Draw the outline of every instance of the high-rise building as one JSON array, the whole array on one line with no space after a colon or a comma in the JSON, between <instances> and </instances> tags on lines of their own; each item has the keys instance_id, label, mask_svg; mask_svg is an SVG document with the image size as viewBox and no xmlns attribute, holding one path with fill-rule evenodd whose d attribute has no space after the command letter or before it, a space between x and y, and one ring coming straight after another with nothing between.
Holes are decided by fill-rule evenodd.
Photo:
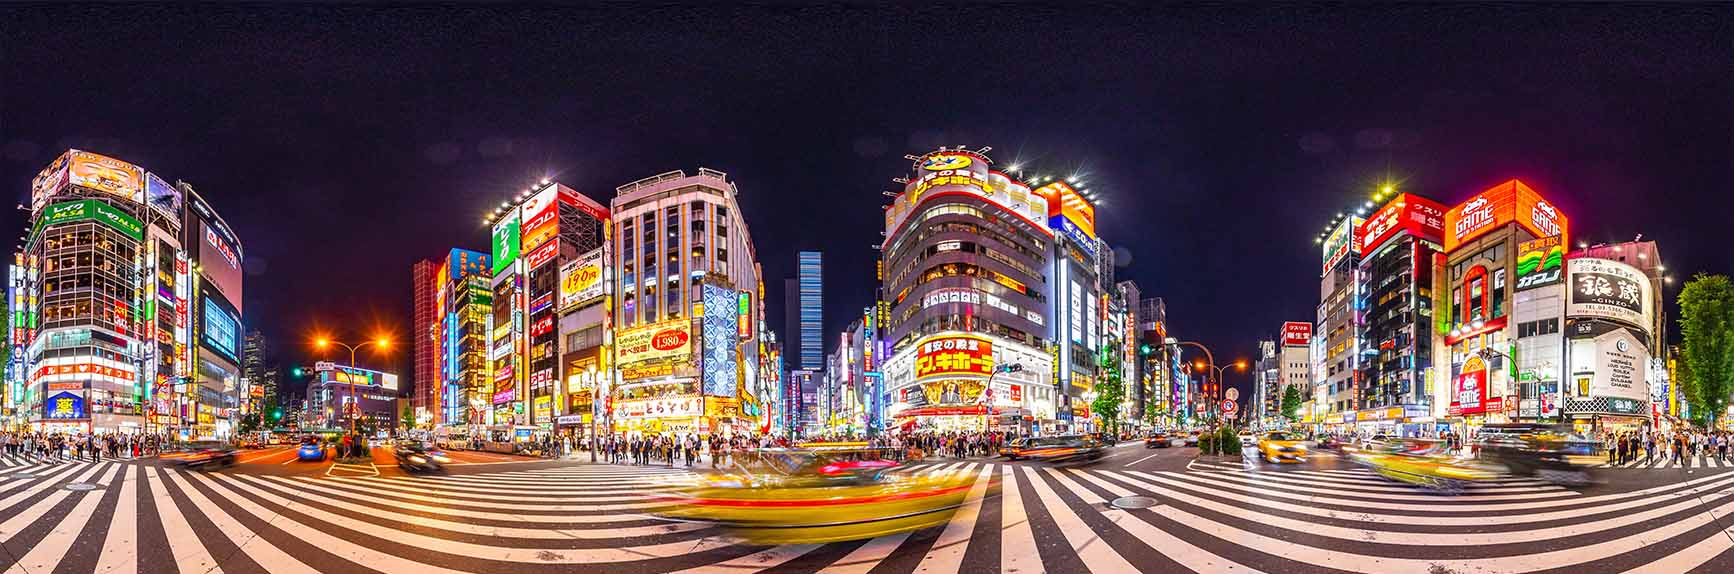
<instances>
[{"instance_id":1,"label":"high-rise building","mask_svg":"<svg viewBox=\"0 0 1734 574\"><path fill-rule=\"evenodd\" d=\"M815 251L801 251L797 253L798 323L798 344L800 351L798 368L808 370L820 370L824 368L823 321L823 283L822 272L823 262L822 253Z\"/></svg>"},{"instance_id":2,"label":"high-rise building","mask_svg":"<svg viewBox=\"0 0 1734 574\"><path fill-rule=\"evenodd\" d=\"M410 403L414 420L409 422L419 428L442 428L464 435L485 417L489 403L488 321L491 315L491 265L489 255L464 249L451 249L445 257L420 261L414 265L416 300L415 354L417 377Z\"/></svg>"},{"instance_id":3,"label":"high-rise building","mask_svg":"<svg viewBox=\"0 0 1734 574\"><path fill-rule=\"evenodd\" d=\"M1322 254L1323 262L1320 284L1320 298L1311 339L1312 392L1303 392L1303 398L1311 404L1298 415L1302 424L1338 431L1353 427L1349 414L1360 407L1356 398L1356 371L1359 359L1357 343L1358 332L1355 299L1357 268L1361 254L1358 242L1354 241L1355 231L1363 220L1359 215L1349 214L1337 221L1323 244Z\"/></svg>"},{"instance_id":4,"label":"high-rise building","mask_svg":"<svg viewBox=\"0 0 1734 574\"><path fill-rule=\"evenodd\" d=\"M1355 307L1360 314L1358 363L1356 377L1358 383L1356 425L1377 432L1414 436L1423 430L1415 420L1431 416L1433 375L1434 263L1440 254L1446 207L1425 197L1404 193L1395 195L1363 222L1354 234L1359 254Z\"/></svg>"},{"instance_id":5,"label":"high-rise building","mask_svg":"<svg viewBox=\"0 0 1734 574\"><path fill-rule=\"evenodd\" d=\"M1547 380L1556 371L1567 378L1561 416L1581 429L1632 430L1657 421L1669 400L1671 378L1667 375L1665 340L1664 267L1655 241L1634 241L1586 246L1565 255L1564 346L1557 363L1530 363L1520 354L1517 392L1520 396L1518 416L1529 414L1524 407L1538 397L1543 408L1550 407ZM1520 280L1536 256L1521 249L1517 269ZM1516 326L1520 337L1537 329L1520 321Z\"/></svg>"},{"instance_id":6,"label":"high-rise building","mask_svg":"<svg viewBox=\"0 0 1734 574\"><path fill-rule=\"evenodd\" d=\"M1534 388L1538 394L1556 386L1568 373L1563 365L1544 365L1559 358L1545 349L1559 348L1558 324L1572 329L1570 303L1560 307L1558 293L1541 278L1524 278L1523 307L1516 307L1521 257L1548 259L1547 251L1568 243L1568 218L1540 195L1520 181L1510 180L1481 192L1446 212L1443 224L1443 255L1435 258L1434 355L1435 380L1448 383L1433 386L1432 418L1467 436L1482 424L1516 420L1523 388ZM1616 414L1629 422L1648 410L1648 389L1641 392L1642 400L1622 404L1631 412L1613 413L1605 400L1597 401L1590 388L1580 398L1599 403L1580 412ZM1536 412L1545 419L1549 410L1539 404ZM1536 383L1529 386L1524 373Z\"/></svg>"},{"instance_id":7,"label":"high-rise building","mask_svg":"<svg viewBox=\"0 0 1734 574\"><path fill-rule=\"evenodd\" d=\"M242 380L242 247L233 230L188 183L173 184L132 164L90 152L70 149L41 171L32 183L31 226L21 251L15 254L8 294L14 318L9 323L14 362L3 392L12 425L66 432L174 432L185 438L228 436L251 394Z\"/></svg>"},{"instance_id":8,"label":"high-rise building","mask_svg":"<svg viewBox=\"0 0 1734 574\"><path fill-rule=\"evenodd\" d=\"M1140 412L1148 412L1154 402L1157 416L1154 424L1163 429L1177 429L1183 422L1186 400L1182 393L1183 389L1175 385L1169 364L1169 347L1166 343L1168 332L1165 301L1157 296L1140 300L1137 320L1139 339L1138 354L1140 358L1139 379L1143 388L1144 403Z\"/></svg>"},{"instance_id":9,"label":"high-rise building","mask_svg":"<svg viewBox=\"0 0 1734 574\"><path fill-rule=\"evenodd\" d=\"M594 261L603 256L610 216L608 208L563 184L544 180L495 211L486 221L493 224L489 265L490 285L489 371L492 381L486 413L475 414L476 405L469 405L468 423L478 434L481 426L534 426L546 432L574 430L578 419L568 419L568 429L556 429L556 423L570 405L564 399L568 381L560 375L566 358L562 353L562 336L583 331L586 326L575 324L580 318L564 319L565 313L576 309L577 301L561 298L563 271L576 271L580 261ZM448 408L457 408L455 402L447 402Z\"/></svg>"},{"instance_id":10,"label":"high-rise building","mask_svg":"<svg viewBox=\"0 0 1734 574\"><path fill-rule=\"evenodd\" d=\"M352 428L365 434L398 427L400 412L398 408L399 380L395 374L338 364L333 369L318 371L308 385L307 403L304 407L304 423L321 430L348 431Z\"/></svg>"},{"instance_id":11,"label":"high-rise building","mask_svg":"<svg viewBox=\"0 0 1734 574\"><path fill-rule=\"evenodd\" d=\"M993 167L990 159L982 152L942 149L910 158L912 174L886 213L881 295L885 299L882 337L888 353L881 366L886 427L944 430L998 429L1049 434L1088 429L1089 410L1081 398L1092 386L1100 340L1098 316L1106 291L1096 278L1102 246L1093 231L1093 208L1065 183L1056 181L1038 191ZM1005 373L995 367L1016 364L1022 368ZM1064 334L1069 326L1072 337L1056 337L1056 327Z\"/></svg>"},{"instance_id":12,"label":"high-rise building","mask_svg":"<svg viewBox=\"0 0 1734 574\"><path fill-rule=\"evenodd\" d=\"M615 232L612 238L614 285L614 361L620 376L611 390L613 429L620 432L734 432L769 429L770 420L745 413L767 413L761 398L775 395L759 381L763 281L751 238L737 200L738 190L723 172L702 168L694 176L675 170L620 186L611 203Z\"/></svg>"},{"instance_id":13,"label":"high-rise building","mask_svg":"<svg viewBox=\"0 0 1734 574\"><path fill-rule=\"evenodd\" d=\"M245 411L261 414L267 422L271 413L264 411L266 407L279 405L277 394L277 381L276 370L267 366L267 358L271 353L271 347L266 337L257 329L248 332L244 340L241 365L242 379L247 380L249 406Z\"/></svg>"},{"instance_id":14,"label":"high-rise building","mask_svg":"<svg viewBox=\"0 0 1734 574\"><path fill-rule=\"evenodd\" d=\"M413 393L411 398L412 410L417 422L437 420L434 413L438 410L439 396L442 385L436 370L439 343L436 324L441 313L434 300L441 283L436 278L439 262L433 259L423 259L412 264L412 286L413 291L411 336L413 341L411 378L410 383Z\"/></svg>"}]
</instances>

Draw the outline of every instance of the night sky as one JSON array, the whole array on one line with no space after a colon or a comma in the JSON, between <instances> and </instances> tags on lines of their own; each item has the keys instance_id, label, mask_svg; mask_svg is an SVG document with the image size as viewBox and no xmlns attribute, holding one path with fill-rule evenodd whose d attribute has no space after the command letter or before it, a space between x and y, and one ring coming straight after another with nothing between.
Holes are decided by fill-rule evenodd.
<instances>
[{"instance_id":1,"label":"night sky","mask_svg":"<svg viewBox=\"0 0 1734 574\"><path fill-rule=\"evenodd\" d=\"M486 250L485 211L547 174L606 203L617 185L672 169L718 168L735 179L767 283L771 326L782 329L781 280L793 273L796 249L824 250L827 331L835 332L872 300L882 197L909 168L902 156L944 145L991 146L1001 166L1018 160L1044 174L1079 175L1105 198L1097 225L1147 296L1165 297L1174 334L1211 345L1221 360L1247 355L1284 320L1314 320L1321 255L1313 239L1336 212L1359 203L1385 178L1451 205L1506 178L1522 178L1570 216L1575 238L1596 241L1654 238L1678 280L1696 271L1730 273L1734 241L1734 12L1724 7L1553 7L1167 8L923 4L918 8L827 7L516 9L282 7L0 7L0 187L25 204L33 175L68 146L110 155L195 186L240 234L246 253L245 321L286 347L278 360L304 360L314 331L364 337L378 329L409 336L410 264L455 246ZM25 212L6 210L5 228L23 230ZM407 349L391 359L408 374Z\"/></svg>"}]
</instances>

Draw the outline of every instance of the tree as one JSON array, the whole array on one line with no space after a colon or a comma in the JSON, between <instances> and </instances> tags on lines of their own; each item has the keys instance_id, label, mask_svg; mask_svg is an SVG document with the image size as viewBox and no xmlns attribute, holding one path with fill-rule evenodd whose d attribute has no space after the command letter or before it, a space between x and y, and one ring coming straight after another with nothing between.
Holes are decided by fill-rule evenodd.
<instances>
[{"instance_id":1,"label":"tree","mask_svg":"<svg viewBox=\"0 0 1734 574\"><path fill-rule=\"evenodd\" d=\"M1303 401L1298 385L1291 385L1286 388L1283 394L1280 407L1281 414L1292 422L1298 420L1298 413Z\"/></svg>"},{"instance_id":2,"label":"tree","mask_svg":"<svg viewBox=\"0 0 1734 574\"><path fill-rule=\"evenodd\" d=\"M1728 403L1734 371L1734 285L1727 276L1699 274L1686 284L1678 296L1681 312L1682 355L1685 368L1679 370L1688 403L1692 413L1707 428L1714 428L1717 417L1722 414Z\"/></svg>"},{"instance_id":3,"label":"tree","mask_svg":"<svg viewBox=\"0 0 1734 574\"><path fill-rule=\"evenodd\" d=\"M1124 398L1124 388L1120 373L1118 355L1105 348L1100 361L1101 371L1094 388L1096 396L1091 405L1091 410L1102 420L1103 432L1118 433L1120 408Z\"/></svg>"},{"instance_id":4,"label":"tree","mask_svg":"<svg viewBox=\"0 0 1734 574\"><path fill-rule=\"evenodd\" d=\"M414 414L410 405L404 404L400 413L400 426L406 430L413 428L415 423L413 418Z\"/></svg>"},{"instance_id":5,"label":"tree","mask_svg":"<svg viewBox=\"0 0 1734 574\"><path fill-rule=\"evenodd\" d=\"M238 432L244 434L256 432L260 429L260 415L257 413L249 413L241 418L237 427Z\"/></svg>"},{"instance_id":6,"label":"tree","mask_svg":"<svg viewBox=\"0 0 1734 574\"><path fill-rule=\"evenodd\" d=\"M1147 398L1145 404L1145 421L1153 425L1157 424L1160 420L1161 412L1158 402L1153 398Z\"/></svg>"}]
</instances>

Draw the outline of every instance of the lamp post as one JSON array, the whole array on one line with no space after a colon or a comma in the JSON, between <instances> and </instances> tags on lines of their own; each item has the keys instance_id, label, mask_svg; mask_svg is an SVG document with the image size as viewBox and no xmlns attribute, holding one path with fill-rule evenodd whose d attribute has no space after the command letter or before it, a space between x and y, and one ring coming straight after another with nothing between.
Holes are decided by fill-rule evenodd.
<instances>
[{"instance_id":1,"label":"lamp post","mask_svg":"<svg viewBox=\"0 0 1734 574\"><path fill-rule=\"evenodd\" d=\"M386 349L389 345L389 341L382 337L374 340L365 341L355 345L351 345L337 341L322 338L317 340L317 346L322 349L332 345L341 346L350 352L349 366L355 367L357 350L370 344L375 345L376 349ZM349 382L351 405L355 410L350 416L351 428L351 435L357 434L357 419L360 412L359 404L356 394L355 378L351 376Z\"/></svg>"},{"instance_id":2,"label":"lamp post","mask_svg":"<svg viewBox=\"0 0 1734 574\"><path fill-rule=\"evenodd\" d=\"M1020 372L1024 369L1022 363L1003 363L995 365L984 386L983 400L985 401L984 410L984 430L988 429L993 413L993 409L991 397L992 389L991 384L994 378L1002 372L1007 373Z\"/></svg>"}]
</instances>

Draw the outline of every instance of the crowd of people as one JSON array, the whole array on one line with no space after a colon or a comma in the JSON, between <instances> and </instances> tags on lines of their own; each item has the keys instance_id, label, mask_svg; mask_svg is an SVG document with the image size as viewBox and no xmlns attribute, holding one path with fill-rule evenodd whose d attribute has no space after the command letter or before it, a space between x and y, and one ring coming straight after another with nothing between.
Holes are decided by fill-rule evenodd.
<instances>
[{"instance_id":1,"label":"crowd of people","mask_svg":"<svg viewBox=\"0 0 1734 574\"><path fill-rule=\"evenodd\" d=\"M0 446L5 454L13 457L28 458L43 462L60 462L86 460L99 463L105 456L111 459L135 458L157 454L167 441L164 437L153 434L35 432L0 432Z\"/></svg>"},{"instance_id":2,"label":"crowd of people","mask_svg":"<svg viewBox=\"0 0 1734 574\"><path fill-rule=\"evenodd\" d=\"M1601 438L1608 451L1608 462L1614 464L1624 464L1637 461L1648 463L1657 459L1658 454L1672 462L1679 463L1702 454L1727 462L1731 443L1734 438L1726 431L1708 432L1695 430L1666 433L1646 428L1640 431L1604 432Z\"/></svg>"}]
</instances>

